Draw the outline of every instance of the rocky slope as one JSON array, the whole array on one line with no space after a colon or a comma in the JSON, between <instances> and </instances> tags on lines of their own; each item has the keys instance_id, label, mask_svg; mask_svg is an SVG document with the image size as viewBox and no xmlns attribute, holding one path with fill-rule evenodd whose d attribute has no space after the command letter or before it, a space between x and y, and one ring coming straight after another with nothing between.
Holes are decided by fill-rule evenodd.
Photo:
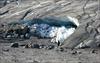
<instances>
[{"instance_id":1,"label":"rocky slope","mask_svg":"<svg viewBox=\"0 0 100 63\"><path fill-rule=\"evenodd\" d=\"M100 29L99 24L100 26L99 21L99 2L96 0L40 0L42 1L34 0L28 0L30 1L25 0L21 0L15 1L17 0L12 1L14 0L4 0L6 1L2 0L4 1L0 1L4 3L1 4L0 15L0 20L1 24L3 22L9 22L23 20L32 20L34 18L41 18L49 16L53 16L62 17L71 16L77 18L79 21L80 25L79 27L74 34L65 41L66 46L65 44L65 46L73 48L74 47L75 47L82 42L91 42L91 44L95 42L99 42L100 35L99 37L100 32L99 27ZM96 45L95 43L94 47Z\"/></svg>"},{"instance_id":2,"label":"rocky slope","mask_svg":"<svg viewBox=\"0 0 100 63\"><path fill-rule=\"evenodd\" d=\"M63 17L70 16L77 18L79 20L80 26L76 29L75 33L72 34L69 38L65 40L64 45L60 46L63 48L81 48L81 46L85 47L88 46L92 48L99 47L100 47L100 19L99 15L100 15L99 7L100 1L98 0L17 0L0 0L0 25L3 23L16 22L14 21L26 20L28 21L33 19L34 18L43 18L49 16ZM100 55L99 53L92 54L90 53L91 49L83 50L78 50L83 52L84 53L77 55L74 56L70 53L74 51L72 49L72 51L68 49L69 52L57 52L54 50L49 50L51 51L46 50L34 49L26 49L20 48L16 49L8 47L12 44L7 42L18 42L17 40L9 41L5 40L4 42L0 37L0 63L35 63L70 63L82 63L80 62L87 63L95 63L100 62L99 59L100 59L99 55ZM20 41L19 43L37 42L42 43L42 42L46 43L47 40L39 39L35 38L37 37L33 37L29 39L24 41ZM4 49L8 49L8 51L6 50ZM100 52L100 50L98 49L99 51L97 52ZM31 52L26 52L29 51Z\"/></svg>"}]
</instances>

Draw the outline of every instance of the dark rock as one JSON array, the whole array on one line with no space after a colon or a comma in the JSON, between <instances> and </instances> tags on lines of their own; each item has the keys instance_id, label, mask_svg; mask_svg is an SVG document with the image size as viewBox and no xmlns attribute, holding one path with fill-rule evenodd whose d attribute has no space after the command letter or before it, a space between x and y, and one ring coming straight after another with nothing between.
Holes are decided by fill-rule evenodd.
<instances>
[{"instance_id":1,"label":"dark rock","mask_svg":"<svg viewBox=\"0 0 100 63\"><path fill-rule=\"evenodd\" d=\"M77 51L72 51L71 55L72 54L73 55L77 54Z\"/></svg>"},{"instance_id":2,"label":"dark rock","mask_svg":"<svg viewBox=\"0 0 100 63\"><path fill-rule=\"evenodd\" d=\"M25 48L29 48L28 43L27 45L26 43Z\"/></svg>"},{"instance_id":3,"label":"dark rock","mask_svg":"<svg viewBox=\"0 0 100 63\"><path fill-rule=\"evenodd\" d=\"M25 48L32 48L33 44L30 42L27 44L25 44Z\"/></svg>"},{"instance_id":4,"label":"dark rock","mask_svg":"<svg viewBox=\"0 0 100 63\"><path fill-rule=\"evenodd\" d=\"M79 62L77 63L81 63L83 62Z\"/></svg>"},{"instance_id":5,"label":"dark rock","mask_svg":"<svg viewBox=\"0 0 100 63\"><path fill-rule=\"evenodd\" d=\"M78 54L82 54L83 53L79 51Z\"/></svg>"},{"instance_id":6,"label":"dark rock","mask_svg":"<svg viewBox=\"0 0 100 63\"><path fill-rule=\"evenodd\" d=\"M60 48L60 51L63 52L64 50L64 48Z\"/></svg>"},{"instance_id":7,"label":"dark rock","mask_svg":"<svg viewBox=\"0 0 100 63\"><path fill-rule=\"evenodd\" d=\"M34 61L33 63L40 63L38 61Z\"/></svg>"},{"instance_id":8,"label":"dark rock","mask_svg":"<svg viewBox=\"0 0 100 63\"><path fill-rule=\"evenodd\" d=\"M94 49L90 52L92 53L96 53L98 51Z\"/></svg>"},{"instance_id":9,"label":"dark rock","mask_svg":"<svg viewBox=\"0 0 100 63\"><path fill-rule=\"evenodd\" d=\"M48 45L47 48L49 50L54 49L54 45Z\"/></svg>"},{"instance_id":10,"label":"dark rock","mask_svg":"<svg viewBox=\"0 0 100 63\"><path fill-rule=\"evenodd\" d=\"M96 47L100 47L100 43L96 45L98 46Z\"/></svg>"},{"instance_id":11,"label":"dark rock","mask_svg":"<svg viewBox=\"0 0 100 63\"><path fill-rule=\"evenodd\" d=\"M36 48L39 49L40 48L39 44L34 44L33 43L32 48Z\"/></svg>"},{"instance_id":12,"label":"dark rock","mask_svg":"<svg viewBox=\"0 0 100 63\"><path fill-rule=\"evenodd\" d=\"M29 9L23 16L23 17L19 19L22 20L33 10Z\"/></svg>"},{"instance_id":13,"label":"dark rock","mask_svg":"<svg viewBox=\"0 0 100 63\"><path fill-rule=\"evenodd\" d=\"M24 53L24 51L21 52Z\"/></svg>"},{"instance_id":14,"label":"dark rock","mask_svg":"<svg viewBox=\"0 0 100 63\"><path fill-rule=\"evenodd\" d=\"M25 48L32 48L32 44L27 44L26 43Z\"/></svg>"},{"instance_id":15,"label":"dark rock","mask_svg":"<svg viewBox=\"0 0 100 63\"><path fill-rule=\"evenodd\" d=\"M40 45L40 49L45 48L47 46L45 45Z\"/></svg>"},{"instance_id":16,"label":"dark rock","mask_svg":"<svg viewBox=\"0 0 100 63\"><path fill-rule=\"evenodd\" d=\"M11 47L18 48L19 46L19 44L17 43L13 43L12 42Z\"/></svg>"},{"instance_id":17,"label":"dark rock","mask_svg":"<svg viewBox=\"0 0 100 63\"><path fill-rule=\"evenodd\" d=\"M22 44L19 46L25 46L27 44Z\"/></svg>"},{"instance_id":18,"label":"dark rock","mask_svg":"<svg viewBox=\"0 0 100 63\"><path fill-rule=\"evenodd\" d=\"M0 13L0 15L3 15L9 12L9 10L6 11L2 13Z\"/></svg>"}]
</instances>

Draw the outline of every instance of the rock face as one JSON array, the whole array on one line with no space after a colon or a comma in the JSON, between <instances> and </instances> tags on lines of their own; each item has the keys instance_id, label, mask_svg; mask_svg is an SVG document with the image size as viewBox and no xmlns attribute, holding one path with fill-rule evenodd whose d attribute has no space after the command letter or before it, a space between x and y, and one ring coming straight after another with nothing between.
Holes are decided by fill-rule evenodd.
<instances>
[{"instance_id":1,"label":"rock face","mask_svg":"<svg viewBox=\"0 0 100 63\"><path fill-rule=\"evenodd\" d=\"M98 8L99 4L100 3L96 0L0 0L0 23L4 23L5 22L7 23L15 21L26 20L32 20L34 18L43 18L49 16L63 17L70 16L77 18L79 21L80 25L75 32L75 33L71 35L68 39L66 39L64 44L63 47L74 48L81 44L83 42L87 44L87 42L91 41L92 42L88 43L89 47L96 47L97 43L100 43L100 41L97 36L98 35L100 35L100 29L99 31L100 25L99 19L100 21L99 14L100 12Z\"/></svg>"}]
</instances>

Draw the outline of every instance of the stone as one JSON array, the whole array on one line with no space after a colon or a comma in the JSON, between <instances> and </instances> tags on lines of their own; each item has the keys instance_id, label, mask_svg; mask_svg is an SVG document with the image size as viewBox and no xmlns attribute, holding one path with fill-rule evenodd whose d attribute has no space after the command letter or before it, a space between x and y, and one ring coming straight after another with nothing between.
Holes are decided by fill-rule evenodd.
<instances>
[{"instance_id":1,"label":"stone","mask_svg":"<svg viewBox=\"0 0 100 63\"><path fill-rule=\"evenodd\" d=\"M29 48L28 44L26 44L24 48Z\"/></svg>"},{"instance_id":2,"label":"stone","mask_svg":"<svg viewBox=\"0 0 100 63\"><path fill-rule=\"evenodd\" d=\"M28 33L26 33L25 36L26 39L29 39L30 38L30 34Z\"/></svg>"},{"instance_id":3,"label":"stone","mask_svg":"<svg viewBox=\"0 0 100 63\"><path fill-rule=\"evenodd\" d=\"M77 51L72 51L71 55L72 54L73 55L77 54Z\"/></svg>"},{"instance_id":4,"label":"stone","mask_svg":"<svg viewBox=\"0 0 100 63\"><path fill-rule=\"evenodd\" d=\"M54 45L48 45L47 48L49 50L54 49Z\"/></svg>"},{"instance_id":5,"label":"stone","mask_svg":"<svg viewBox=\"0 0 100 63\"><path fill-rule=\"evenodd\" d=\"M64 50L64 48L60 48L60 51L63 52Z\"/></svg>"},{"instance_id":6,"label":"stone","mask_svg":"<svg viewBox=\"0 0 100 63\"><path fill-rule=\"evenodd\" d=\"M78 54L82 54L83 53L79 51Z\"/></svg>"},{"instance_id":7,"label":"stone","mask_svg":"<svg viewBox=\"0 0 100 63\"><path fill-rule=\"evenodd\" d=\"M27 44L26 43L25 48L32 48L32 44Z\"/></svg>"},{"instance_id":8,"label":"stone","mask_svg":"<svg viewBox=\"0 0 100 63\"><path fill-rule=\"evenodd\" d=\"M11 47L16 48L20 47L19 46L19 44L17 43L13 43L12 42Z\"/></svg>"},{"instance_id":9,"label":"stone","mask_svg":"<svg viewBox=\"0 0 100 63\"><path fill-rule=\"evenodd\" d=\"M36 48L39 49L40 48L39 44L34 44L33 43L32 48Z\"/></svg>"},{"instance_id":10,"label":"stone","mask_svg":"<svg viewBox=\"0 0 100 63\"><path fill-rule=\"evenodd\" d=\"M98 42L97 47L100 47L100 43L99 44Z\"/></svg>"},{"instance_id":11,"label":"stone","mask_svg":"<svg viewBox=\"0 0 100 63\"><path fill-rule=\"evenodd\" d=\"M40 45L40 49L45 48L46 48L46 45Z\"/></svg>"},{"instance_id":12,"label":"stone","mask_svg":"<svg viewBox=\"0 0 100 63\"><path fill-rule=\"evenodd\" d=\"M93 53L97 53L97 50L94 49L90 52Z\"/></svg>"},{"instance_id":13,"label":"stone","mask_svg":"<svg viewBox=\"0 0 100 63\"><path fill-rule=\"evenodd\" d=\"M11 35L8 35L7 38L11 38Z\"/></svg>"}]
</instances>

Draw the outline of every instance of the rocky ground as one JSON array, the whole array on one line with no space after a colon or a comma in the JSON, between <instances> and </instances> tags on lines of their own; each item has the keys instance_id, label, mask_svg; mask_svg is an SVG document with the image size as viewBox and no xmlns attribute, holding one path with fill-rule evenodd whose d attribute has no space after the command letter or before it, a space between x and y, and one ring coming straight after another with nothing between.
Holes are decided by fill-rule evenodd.
<instances>
[{"instance_id":1,"label":"rocky ground","mask_svg":"<svg viewBox=\"0 0 100 63\"><path fill-rule=\"evenodd\" d=\"M13 48L15 49L11 48L7 47L8 48L2 47L4 48L0 48L0 63L100 63L100 59L99 61L100 57L100 50L98 49L83 49L79 50L81 49L77 50L73 50L69 49L63 51L55 50L56 49L51 50L39 49L31 49L27 48L29 49L21 48Z\"/></svg>"},{"instance_id":2,"label":"rocky ground","mask_svg":"<svg viewBox=\"0 0 100 63\"><path fill-rule=\"evenodd\" d=\"M63 17L70 16L77 18L79 21L80 25L76 30L69 38L65 40L64 45L60 46L60 47L55 46L56 44L53 44L49 42L49 39L43 39L35 37L32 36L30 39L21 39L5 40L0 37L0 63L100 63L100 26L100 19L99 17L100 9L99 5L100 1L98 0L18 0L20 1L12 0L0 0L0 28L2 23L6 23L18 21L25 20L29 21L35 18L43 18L49 16ZM72 49L75 48L79 48L79 46L77 46L81 43L85 43L90 47L92 48L78 49ZM26 48L24 46L28 45L26 44L31 45L28 43L33 43L33 45L34 47L30 47ZM16 48L11 47L12 45L12 43L18 43L16 47ZM40 48L40 45L47 45L42 48ZM34 44L38 44L35 48L35 46ZM50 46L53 45L56 47ZM38 46L39 45L39 48Z\"/></svg>"}]
</instances>

